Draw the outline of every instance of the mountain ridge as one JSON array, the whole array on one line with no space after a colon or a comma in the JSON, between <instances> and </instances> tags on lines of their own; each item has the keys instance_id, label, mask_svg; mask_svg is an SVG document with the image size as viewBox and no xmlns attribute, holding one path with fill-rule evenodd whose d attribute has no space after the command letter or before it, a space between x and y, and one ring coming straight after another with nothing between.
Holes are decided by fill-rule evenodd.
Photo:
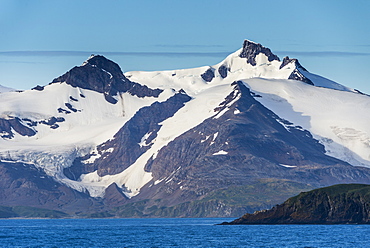
<instances>
[{"instance_id":1,"label":"mountain ridge","mask_svg":"<svg viewBox=\"0 0 370 248\"><path fill-rule=\"evenodd\" d=\"M114 97L120 92L124 93L128 92L133 95L137 95L139 97L151 96L156 97L162 92L160 89L150 89L147 87L131 81L126 78L118 65L112 61L107 59L103 56L99 55L93 55L80 66L75 67L63 75L53 80L50 84L64 82L74 87L78 87L103 93L107 101L114 104L118 102Z\"/></svg>"},{"instance_id":2,"label":"mountain ridge","mask_svg":"<svg viewBox=\"0 0 370 248\"><path fill-rule=\"evenodd\" d=\"M116 63L100 55L92 56L80 66L75 67L45 86L41 86L29 91L1 93L0 124L0 162L4 167L2 176L9 179L9 185L2 185L2 189L9 196L0 201L0 205L24 203L27 195L26 185L36 180L29 189L38 198L40 193L48 195L47 200L33 203L32 207L46 207L76 215L127 216L134 210L136 216L204 216L236 216L246 211L255 210L281 202L301 190L341 183L370 183L370 169L362 166L369 166L367 142L366 108L369 98L351 89L309 72L297 60L286 57L281 61L270 49L246 39L241 48L216 65L190 69L155 72L123 72ZM250 199L242 205L227 199L219 200L217 196L238 194ZM251 196L250 188L261 184L268 196ZM56 191L39 189L42 179L55 184ZM13 167L25 174L24 179L14 179ZM260 181L276 182L276 190L269 184L265 184ZM17 201L18 187L25 191ZM288 187L289 195L279 190ZM347 102L345 108L341 107L340 102ZM357 113L351 110L356 105Z\"/></svg>"}]
</instances>

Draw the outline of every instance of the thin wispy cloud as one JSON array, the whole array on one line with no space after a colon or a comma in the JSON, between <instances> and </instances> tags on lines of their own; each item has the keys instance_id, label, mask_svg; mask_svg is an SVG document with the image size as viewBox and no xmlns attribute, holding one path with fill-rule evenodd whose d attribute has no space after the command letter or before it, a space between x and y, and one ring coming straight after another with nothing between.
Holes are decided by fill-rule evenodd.
<instances>
[{"instance_id":1,"label":"thin wispy cloud","mask_svg":"<svg viewBox=\"0 0 370 248\"><path fill-rule=\"evenodd\" d=\"M9 61L4 61L0 60L0 63L5 63L7 64L11 62L11 63L20 64L47 64L46 62L42 62L30 61L13 61L15 60Z\"/></svg>"},{"instance_id":2,"label":"thin wispy cloud","mask_svg":"<svg viewBox=\"0 0 370 248\"><path fill-rule=\"evenodd\" d=\"M155 57L224 57L230 54L229 52L103 52L99 54L101 54L122 56L142 56L146 57L148 56Z\"/></svg>"},{"instance_id":3,"label":"thin wispy cloud","mask_svg":"<svg viewBox=\"0 0 370 248\"><path fill-rule=\"evenodd\" d=\"M224 58L233 52L121 52L87 51L4 51L0 52L0 56L7 57L65 57L72 56L87 57L93 54L97 54L107 56L125 56L148 57L172 57L176 58L183 57L209 57ZM352 52L330 51L276 51L274 52L282 56L301 57L349 57L370 56L370 53L362 52ZM13 61L11 63L31 63L33 62ZM0 63L9 63L4 61L0 61Z\"/></svg>"},{"instance_id":4,"label":"thin wispy cloud","mask_svg":"<svg viewBox=\"0 0 370 248\"><path fill-rule=\"evenodd\" d=\"M331 51L278 51L275 53L282 54L288 54L286 55L301 57L301 56L318 57L351 57L366 56L370 56L370 53L349 52Z\"/></svg>"},{"instance_id":5,"label":"thin wispy cloud","mask_svg":"<svg viewBox=\"0 0 370 248\"><path fill-rule=\"evenodd\" d=\"M92 54L90 53L92 52L84 51L3 51L5 52L0 52L0 56L20 57L34 56L37 57L49 57L68 56L84 56Z\"/></svg>"},{"instance_id":6,"label":"thin wispy cloud","mask_svg":"<svg viewBox=\"0 0 370 248\"><path fill-rule=\"evenodd\" d=\"M154 46L157 47L174 48L219 48L226 47L223 45L214 45L216 44L210 45L205 45L183 44L158 44Z\"/></svg>"},{"instance_id":7,"label":"thin wispy cloud","mask_svg":"<svg viewBox=\"0 0 370 248\"><path fill-rule=\"evenodd\" d=\"M26 56L30 56L43 57L41 56L49 57L72 56L88 56L92 54L110 55L117 56L141 56L145 57L149 56L154 57L214 57L227 56L230 52L113 52L91 51L7 51L5 52L0 52L0 56L22 57Z\"/></svg>"}]
</instances>

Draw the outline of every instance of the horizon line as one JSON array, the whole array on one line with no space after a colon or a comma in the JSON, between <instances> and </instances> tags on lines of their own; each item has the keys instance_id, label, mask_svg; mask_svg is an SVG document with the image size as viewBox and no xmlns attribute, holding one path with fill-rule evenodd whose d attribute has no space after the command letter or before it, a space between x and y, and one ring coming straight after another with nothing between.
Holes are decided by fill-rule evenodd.
<instances>
[{"instance_id":1,"label":"horizon line","mask_svg":"<svg viewBox=\"0 0 370 248\"><path fill-rule=\"evenodd\" d=\"M139 56L162 57L177 57L181 56L186 57L226 57L236 51L230 52L132 52L92 51L78 51L56 50L52 51L32 50L25 50L21 51L0 51L0 56L15 57L52 57L85 56L87 57L93 54L97 55L118 56ZM275 53L280 54L288 54L296 56L323 57L321 56L332 57L343 57L366 56L370 56L370 53L358 52L336 51L290 51L287 50L283 51L275 51Z\"/></svg>"}]
</instances>

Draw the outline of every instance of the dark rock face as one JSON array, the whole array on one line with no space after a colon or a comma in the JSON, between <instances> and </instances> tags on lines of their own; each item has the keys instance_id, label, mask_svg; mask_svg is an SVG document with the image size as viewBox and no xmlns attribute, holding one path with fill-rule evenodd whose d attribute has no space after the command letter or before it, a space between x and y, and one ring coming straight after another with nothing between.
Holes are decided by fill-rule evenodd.
<instances>
[{"instance_id":1,"label":"dark rock face","mask_svg":"<svg viewBox=\"0 0 370 248\"><path fill-rule=\"evenodd\" d=\"M209 68L207 71L202 74L201 75L202 79L207 82L211 82L214 77L215 77L214 70L213 68Z\"/></svg>"},{"instance_id":2,"label":"dark rock face","mask_svg":"<svg viewBox=\"0 0 370 248\"><path fill-rule=\"evenodd\" d=\"M44 86L37 85L37 86L31 89L32 90L43 91L44 90Z\"/></svg>"},{"instance_id":3,"label":"dark rock face","mask_svg":"<svg viewBox=\"0 0 370 248\"><path fill-rule=\"evenodd\" d=\"M41 121L42 124L50 125L51 126L57 123L58 122L63 122L66 120L62 117L51 117L50 119Z\"/></svg>"},{"instance_id":4,"label":"dark rock face","mask_svg":"<svg viewBox=\"0 0 370 248\"><path fill-rule=\"evenodd\" d=\"M239 56L242 58L246 58L248 63L256 67L256 63L255 58L258 54L262 53L265 54L270 62L274 60L280 61L279 57L276 55L272 53L270 49L262 46L261 44L252 42L247 40L245 40L243 44L243 49Z\"/></svg>"},{"instance_id":5,"label":"dark rock face","mask_svg":"<svg viewBox=\"0 0 370 248\"><path fill-rule=\"evenodd\" d=\"M313 85L315 84L312 81L306 77L297 69L295 69L291 74L288 79L291 79L301 81L308 84Z\"/></svg>"},{"instance_id":6,"label":"dark rock face","mask_svg":"<svg viewBox=\"0 0 370 248\"><path fill-rule=\"evenodd\" d=\"M343 184L319 189L308 192L304 192L296 196L289 199L282 204L276 206L269 210L258 211L253 214L246 214L240 218L228 223L222 224L370 224L370 185L358 184Z\"/></svg>"},{"instance_id":7,"label":"dark rock face","mask_svg":"<svg viewBox=\"0 0 370 248\"><path fill-rule=\"evenodd\" d=\"M189 185L185 183L181 183L183 193L181 194L177 191L172 192L179 197L185 197L189 200L181 203L173 203L173 199L159 198L155 197L142 200L131 199L131 201L117 208L114 214L118 217L130 217L135 216L140 217L201 217L240 216L246 212L252 212L261 209L261 206L271 206L263 198L268 198L270 202L281 202L282 193L286 195L285 199L302 191L310 190L313 188L306 185L282 180L262 180L250 183L245 181L242 185L237 185L230 180L225 179L213 180L214 185L219 187L219 184L225 183L220 189L215 189L205 195L199 197L186 191ZM159 194L161 190L169 190L167 193L171 192L169 188L164 188L162 184L166 184L167 181L164 182L150 187ZM204 190L196 189L198 194L206 193ZM190 197L199 198L191 201ZM134 215L132 209L135 205L135 210ZM193 183L196 187L199 181ZM205 180L209 180L207 176Z\"/></svg>"},{"instance_id":8,"label":"dark rock face","mask_svg":"<svg viewBox=\"0 0 370 248\"><path fill-rule=\"evenodd\" d=\"M59 108L57 109L58 113L62 113L69 114L72 112L62 108Z\"/></svg>"},{"instance_id":9,"label":"dark rock face","mask_svg":"<svg viewBox=\"0 0 370 248\"><path fill-rule=\"evenodd\" d=\"M229 70L225 65L221 65L218 70L218 71L222 78L226 78Z\"/></svg>"},{"instance_id":10,"label":"dark rock face","mask_svg":"<svg viewBox=\"0 0 370 248\"><path fill-rule=\"evenodd\" d=\"M119 66L115 63L102 56L98 55L91 58L82 66L75 67L63 75L53 80L53 83L65 82L74 87L79 87L85 89L93 90L104 94L107 101L113 104L118 101L113 97L119 92L128 92L139 97L151 96L156 97L163 91L159 89L151 89L146 86L133 82L132 82L124 76Z\"/></svg>"},{"instance_id":11,"label":"dark rock face","mask_svg":"<svg viewBox=\"0 0 370 248\"><path fill-rule=\"evenodd\" d=\"M62 122L66 120L62 117L52 117L46 120L35 121L29 120L31 119L25 118L21 119L17 117L12 118L4 119L0 118L0 128L1 138L6 139L12 139L14 136L14 132L15 132L23 136L29 136L29 137L33 136L37 133L36 132L33 127L35 127L40 124L47 125L51 127L49 128L55 129L59 127L58 122Z\"/></svg>"},{"instance_id":12,"label":"dark rock face","mask_svg":"<svg viewBox=\"0 0 370 248\"><path fill-rule=\"evenodd\" d=\"M0 129L1 137L4 138L10 139L14 137L14 133L13 133L12 129L16 132L23 136L33 136L37 133L33 129L24 125L22 120L17 117L13 117L15 118L4 119L0 118Z\"/></svg>"},{"instance_id":13,"label":"dark rock face","mask_svg":"<svg viewBox=\"0 0 370 248\"><path fill-rule=\"evenodd\" d=\"M70 103L65 103L65 106L70 110L74 112L75 112L79 111L73 107Z\"/></svg>"},{"instance_id":14,"label":"dark rock face","mask_svg":"<svg viewBox=\"0 0 370 248\"><path fill-rule=\"evenodd\" d=\"M284 57L283 61L280 67L280 69L281 69L290 63L294 63L295 67L296 67L291 74L288 79L298 80L311 85L314 85L314 83L308 78L303 75L300 70L305 71L307 71L299 62L297 59L291 59L287 56L285 57Z\"/></svg>"},{"instance_id":15,"label":"dark rock face","mask_svg":"<svg viewBox=\"0 0 370 248\"><path fill-rule=\"evenodd\" d=\"M118 184L112 183L105 191L104 200L104 204L108 206L119 206L125 204L128 200L128 198L123 194L121 189L116 185Z\"/></svg>"},{"instance_id":16,"label":"dark rock face","mask_svg":"<svg viewBox=\"0 0 370 248\"><path fill-rule=\"evenodd\" d=\"M220 117L208 119L200 125L177 138L166 147L160 151L152 166L153 175L158 177L172 172L179 167L199 165L199 170L204 170L203 173L208 172L207 163L214 168L224 168L223 163L234 163L239 166L243 165L244 169L252 166L258 166L255 168L262 176L273 177L272 173L277 173L275 177L286 173L291 174L292 170L278 164L287 164L293 166L304 166L308 161L313 162L333 165L341 161L325 155L324 147L316 140L312 138L310 133L297 127L291 127L288 132L277 120L281 119L263 106L252 97L248 88L238 81L235 85L235 91L226 98L219 108L215 109L215 114L225 110L230 102L240 97L238 101L232 105L226 113ZM227 155L217 156L211 155L221 150L228 151ZM266 168L270 166L275 167L274 171ZM234 114L235 109L239 110L240 114ZM248 158L254 160L254 163L248 162ZM180 156L186 152L186 157ZM244 160L248 163L240 162Z\"/></svg>"},{"instance_id":17,"label":"dark rock face","mask_svg":"<svg viewBox=\"0 0 370 248\"><path fill-rule=\"evenodd\" d=\"M69 97L71 101L77 102L79 100L71 96Z\"/></svg>"},{"instance_id":18,"label":"dark rock face","mask_svg":"<svg viewBox=\"0 0 370 248\"><path fill-rule=\"evenodd\" d=\"M160 128L159 123L172 116L191 99L184 91L180 91L163 103L155 102L150 106L140 109L116 134L113 139L104 143L98 147L98 152L102 156L93 163L95 164L83 164L80 162L92 155L86 157L77 159L72 167L65 169L65 174L72 179L76 179L83 173L88 173L97 170L99 175L102 176L110 174L116 174L121 172L137 160L137 158L150 148L152 140L155 139ZM141 139L147 134L145 141ZM110 152L105 152L110 149L114 150Z\"/></svg>"},{"instance_id":19,"label":"dark rock face","mask_svg":"<svg viewBox=\"0 0 370 248\"><path fill-rule=\"evenodd\" d=\"M156 158L148 163L148 169L153 175L153 181L161 182L144 187L134 201L150 199L166 199L166 207L173 206L184 207L185 202L206 199L223 188L243 187L247 188L256 185L257 181L262 178L272 180L284 180L319 187L344 182L353 182L370 183L370 170L363 168L354 167L342 161L325 155L324 147L307 132L299 127L291 126L272 112L256 101L247 87L241 81L234 83L235 89L215 111L215 117L206 120L201 124L180 136L160 150ZM219 216L228 216L227 213L235 213L237 207L224 202L218 203L211 201L215 204L226 204ZM222 116L217 116L221 112L225 112ZM212 200L219 199L220 195ZM286 123L285 127L280 123Z\"/></svg>"},{"instance_id":20,"label":"dark rock face","mask_svg":"<svg viewBox=\"0 0 370 248\"><path fill-rule=\"evenodd\" d=\"M71 214L75 214L82 211L86 211L89 207L92 210L101 209L101 205L97 200L90 197L86 194L78 192L56 182L42 171L28 164L0 162L0 174L1 178L0 183L0 206L21 206L40 207L46 209L62 210L67 213Z\"/></svg>"},{"instance_id":21,"label":"dark rock face","mask_svg":"<svg viewBox=\"0 0 370 248\"><path fill-rule=\"evenodd\" d=\"M50 127L50 128L55 129L59 127L60 126L56 123L59 122L63 122L66 120L62 117L51 117L51 118L47 120L43 120L38 123L44 124L47 125L51 126Z\"/></svg>"},{"instance_id":22,"label":"dark rock face","mask_svg":"<svg viewBox=\"0 0 370 248\"><path fill-rule=\"evenodd\" d=\"M282 64L281 64L279 69L281 69L286 66L286 65L290 63L294 63L296 65L298 63L299 63L297 59L292 59L287 56L285 58L284 56L284 60L283 58Z\"/></svg>"}]
</instances>

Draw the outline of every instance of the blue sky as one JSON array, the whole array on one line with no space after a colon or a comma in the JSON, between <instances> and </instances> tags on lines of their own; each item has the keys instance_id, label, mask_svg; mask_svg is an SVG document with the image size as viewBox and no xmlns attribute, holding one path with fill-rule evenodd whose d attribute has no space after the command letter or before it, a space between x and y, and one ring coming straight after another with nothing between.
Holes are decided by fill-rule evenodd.
<instances>
[{"instance_id":1,"label":"blue sky","mask_svg":"<svg viewBox=\"0 0 370 248\"><path fill-rule=\"evenodd\" d=\"M123 71L142 70L160 70L186 68L217 64L229 54L240 48L244 39L249 39L268 47L281 58L287 55L298 59L304 67L309 71L370 94L370 81L368 76L370 52L370 1L364 0L351 1L343 0L278 1L218 0L211 1L203 0L172 1L118 0L103 1L69 0L58 1L42 0L0 0L0 84L19 89L29 89L38 84L45 85L74 66L82 64L90 54L101 54L118 63Z\"/></svg>"}]
</instances>

